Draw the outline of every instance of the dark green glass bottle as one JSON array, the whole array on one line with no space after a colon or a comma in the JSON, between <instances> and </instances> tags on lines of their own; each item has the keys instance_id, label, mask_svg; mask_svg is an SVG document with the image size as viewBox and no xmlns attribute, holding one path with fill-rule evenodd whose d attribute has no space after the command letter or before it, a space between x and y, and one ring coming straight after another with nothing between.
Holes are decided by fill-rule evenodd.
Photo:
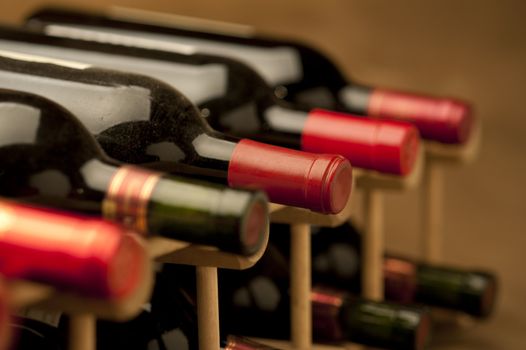
<instances>
[{"instance_id":1,"label":"dark green glass bottle","mask_svg":"<svg viewBox=\"0 0 526 350\"><path fill-rule=\"evenodd\" d=\"M483 318L491 315L494 309L497 293L497 281L495 275L486 271L465 269L432 265L420 263L411 263L416 267L415 271L416 289L414 301L424 303L429 305L462 311L470 315ZM397 258L386 258L386 265L389 260ZM405 260L406 264L411 264L409 260Z\"/></svg>"},{"instance_id":2,"label":"dark green glass bottle","mask_svg":"<svg viewBox=\"0 0 526 350\"><path fill-rule=\"evenodd\" d=\"M387 254L384 259L383 269L384 277L385 298L389 301L404 303L418 303L463 312L475 317L483 318L490 316L493 310L497 295L497 279L495 275L489 272L478 269L469 269L422 263L401 256ZM361 293L361 234L352 224L346 223L336 228L325 228L317 227L313 229L312 242L312 276L313 282L327 286L346 290L355 293ZM273 224L271 228L273 242L283 254L288 254L290 243L288 225L279 225Z\"/></svg>"},{"instance_id":3,"label":"dark green glass bottle","mask_svg":"<svg viewBox=\"0 0 526 350\"><path fill-rule=\"evenodd\" d=\"M179 44L191 46L197 52L237 59L257 71L274 90L277 97L310 108L325 108L344 112L388 119L404 120L413 123L419 130L422 137L445 143L462 143L468 140L475 121L470 105L463 101L453 98L429 96L370 86L350 80L337 65L325 54L316 48L296 40L273 37L266 35L258 35L252 31L241 35L224 31L217 31L217 26L209 28L201 23L189 27L188 23L193 21L188 17L180 24L177 18L168 22L166 13L162 13L163 21L158 20L159 14L154 14L130 10L102 14L63 8L46 7L35 12L28 19L28 25L43 27L61 36L71 36L75 30L91 30L97 32L99 39L112 34L125 34L131 37L130 41L144 39L152 39L157 41L157 46Z\"/></svg>"},{"instance_id":4,"label":"dark green glass bottle","mask_svg":"<svg viewBox=\"0 0 526 350\"><path fill-rule=\"evenodd\" d=\"M409 124L396 123L350 116L318 109L304 108L276 99L272 90L258 74L249 67L235 60L221 57L191 53L183 46L138 39L134 36L103 35L96 31L82 30L77 39L58 37L9 28L0 28L0 48L29 54L84 62L106 68L139 73L153 77L181 91L198 107L208 123L215 129L228 134L289 148L317 153L332 153L342 155L357 167L405 175L411 171L417 156L419 140L417 130Z\"/></svg>"}]
</instances>

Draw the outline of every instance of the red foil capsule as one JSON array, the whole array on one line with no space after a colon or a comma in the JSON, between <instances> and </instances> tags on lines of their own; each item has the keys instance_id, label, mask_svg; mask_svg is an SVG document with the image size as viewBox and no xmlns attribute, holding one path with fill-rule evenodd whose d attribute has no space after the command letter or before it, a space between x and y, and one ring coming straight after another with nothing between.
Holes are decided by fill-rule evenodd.
<instances>
[{"instance_id":1,"label":"red foil capsule","mask_svg":"<svg viewBox=\"0 0 526 350\"><path fill-rule=\"evenodd\" d=\"M416 267L414 264L406 261L394 258L385 258L383 264L383 268L385 288L385 293L386 299L402 303L409 303L413 301L417 290Z\"/></svg>"},{"instance_id":2,"label":"red foil capsule","mask_svg":"<svg viewBox=\"0 0 526 350\"><path fill-rule=\"evenodd\" d=\"M474 123L471 109L469 105L460 101L448 98L436 98L381 89L374 89L369 99L367 114L375 117L401 120L409 122L415 125L420 132L423 138L435 140L444 143L463 143L468 140Z\"/></svg>"},{"instance_id":3,"label":"red foil capsule","mask_svg":"<svg viewBox=\"0 0 526 350\"><path fill-rule=\"evenodd\" d=\"M306 208L323 213L336 214L344 208L349 198L352 186L352 169L350 164L344 157L336 155L316 154L293 150L244 139L238 143L233 152L228 171L228 181L230 187L260 189L266 192L271 201L278 203Z\"/></svg>"},{"instance_id":4,"label":"red foil capsule","mask_svg":"<svg viewBox=\"0 0 526 350\"><path fill-rule=\"evenodd\" d=\"M146 258L144 249L135 235L114 224L96 219L89 219L61 213L2 202L0 206L0 273L8 278L19 279L26 279L51 285L88 296L106 298L118 298L126 295L136 287L141 270Z\"/></svg>"},{"instance_id":5,"label":"red foil capsule","mask_svg":"<svg viewBox=\"0 0 526 350\"><path fill-rule=\"evenodd\" d=\"M323 339L329 339L336 342L345 340L345 331L342 327L340 318L341 310L344 304L344 293L320 287L314 286L311 292L311 301L313 317L313 326L317 336Z\"/></svg>"},{"instance_id":6,"label":"red foil capsule","mask_svg":"<svg viewBox=\"0 0 526 350\"><path fill-rule=\"evenodd\" d=\"M302 135L302 149L309 152L324 153L336 153L345 156L354 166L389 173L405 175L411 172L418 154L419 146L419 135L417 129L412 124L390 121L382 121L353 116L348 114L316 109L310 112L304 127Z\"/></svg>"}]
</instances>

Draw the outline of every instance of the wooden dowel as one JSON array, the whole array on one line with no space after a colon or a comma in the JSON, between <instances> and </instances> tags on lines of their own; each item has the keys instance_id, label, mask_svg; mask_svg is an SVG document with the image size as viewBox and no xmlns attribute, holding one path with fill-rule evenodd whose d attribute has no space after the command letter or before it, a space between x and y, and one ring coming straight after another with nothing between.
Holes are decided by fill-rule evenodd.
<instances>
[{"instance_id":1,"label":"wooden dowel","mask_svg":"<svg viewBox=\"0 0 526 350\"><path fill-rule=\"evenodd\" d=\"M370 189L364 190L364 215L365 231L363 236L362 245L364 264L362 279L363 291L363 297L375 300L383 300L384 291L382 266L384 250L384 236L383 227L384 223L383 206L383 195L380 190Z\"/></svg>"},{"instance_id":2,"label":"wooden dowel","mask_svg":"<svg viewBox=\"0 0 526 350\"><path fill-rule=\"evenodd\" d=\"M290 260L291 274L290 278L291 318L291 341L294 349L303 350L312 348L312 316L310 296L311 292L311 238L310 226L306 224L293 224L291 227L291 243Z\"/></svg>"},{"instance_id":3,"label":"wooden dowel","mask_svg":"<svg viewBox=\"0 0 526 350\"><path fill-rule=\"evenodd\" d=\"M217 268L213 267L204 267L196 266L197 296L198 328L199 346L199 350L219 350L220 343L218 297L218 283Z\"/></svg>"},{"instance_id":4,"label":"wooden dowel","mask_svg":"<svg viewBox=\"0 0 526 350\"><path fill-rule=\"evenodd\" d=\"M442 230L443 218L444 180L443 175L443 170L438 162L429 161L426 168L423 192L422 205L424 211L422 217L422 253L424 262L437 263L441 261L442 257L443 231Z\"/></svg>"},{"instance_id":5,"label":"wooden dowel","mask_svg":"<svg viewBox=\"0 0 526 350\"><path fill-rule=\"evenodd\" d=\"M69 323L69 350L96 350L96 319L94 315L90 314L79 314L77 315L71 315Z\"/></svg>"}]
</instances>

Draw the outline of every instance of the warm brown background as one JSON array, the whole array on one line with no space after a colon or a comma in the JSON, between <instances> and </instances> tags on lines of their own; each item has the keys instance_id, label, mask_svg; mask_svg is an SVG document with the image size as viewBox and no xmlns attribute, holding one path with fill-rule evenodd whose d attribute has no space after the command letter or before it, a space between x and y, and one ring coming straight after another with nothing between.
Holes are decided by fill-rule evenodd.
<instances>
[{"instance_id":1,"label":"warm brown background","mask_svg":"<svg viewBox=\"0 0 526 350\"><path fill-rule=\"evenodd\" d=\"M112 4L205 17L254 25L260 31L304 39L318 46L337 61L343 69L357 79L373 84L410 89L429 93L458 96L473 101L484 124L483 149L477 162L469 166L447 170L447 193L445 258L448 262L469 266L487 266L498 272L502 282L498 312L492 320L459 332L440 334L432 349L526 349L526 279L525 274L526 234L524 230L526 165L523 154L526 150L526 7L525 1L462 1L458 0L414 1L370 1L330 0L326 1L230 0L148 0L114 0ZM418 220L410 215L418 209L418 192L390 196L387 205L388 246L414 255L417 249ZM0 6L0 20L16 24L30 10L46 1L28 0L19 2L3 0ZM111 2L102 0L83 1L77 0L63 3L95 7L101 7Z\"/></svg>"}]
</instances>

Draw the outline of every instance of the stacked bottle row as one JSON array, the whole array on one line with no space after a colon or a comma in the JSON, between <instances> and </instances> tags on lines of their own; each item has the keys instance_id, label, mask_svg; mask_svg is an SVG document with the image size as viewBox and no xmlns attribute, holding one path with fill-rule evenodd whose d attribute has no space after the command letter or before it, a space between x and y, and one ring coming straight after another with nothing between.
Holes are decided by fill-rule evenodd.
<instances>
[{"instance_id":1,"label":"stacked bottle row","mask_svg":"<svg viewBox=\"0 0 526 350\"><path fill-rule=\"evenodd\" d=\"M352 167L401 176L410 175L419 153L420 136L440 143L461 144L468 141L473 122L468 104L452 99L440 99L367 87L348 82L328 59L313 49L294 42L263 38L246 38L183 29L70 10L48 8L30 15L24 28L0 27L0 195L3 199L0 208L0 273L7 279L28 279L91 297L120 299L138 286L137 274L146 256L141 239L157 236L215 247L223 251L248 256L263 249L268 222L268 201L335 215L347 205L352 190ZM476 316L488 316L493 304L496 282L491 274L420 265L389 257L385 261L386 295L393 303L379 303L348 296L359 294L359 254L341 255L343 251L358 248L357 236L349 225L318 235L323 243L313 245L313 279L318 285L312 293L315 339L326 342L351 341L388 348L422 348L427 342L429 323L427 308L408 304L414 302L455 309ZM288 338L288 267L286 233L274 240L257 266L244 272L222 272L219 279L224 346L261 347L229 334ZM160 273L152 301L139 318L125 324L99 323L99 348L175 348L197 348L191 276L183 267L167 267ZM44 347L59 348L65 337L60 326L64 315L56 325L30 334L23 329L39 327L26 317L15 338L18 349ZM283 227L274 226L270 231L284 231ZM45 337L32 340L34 333Z\"/></svg>"}]
</instances>

